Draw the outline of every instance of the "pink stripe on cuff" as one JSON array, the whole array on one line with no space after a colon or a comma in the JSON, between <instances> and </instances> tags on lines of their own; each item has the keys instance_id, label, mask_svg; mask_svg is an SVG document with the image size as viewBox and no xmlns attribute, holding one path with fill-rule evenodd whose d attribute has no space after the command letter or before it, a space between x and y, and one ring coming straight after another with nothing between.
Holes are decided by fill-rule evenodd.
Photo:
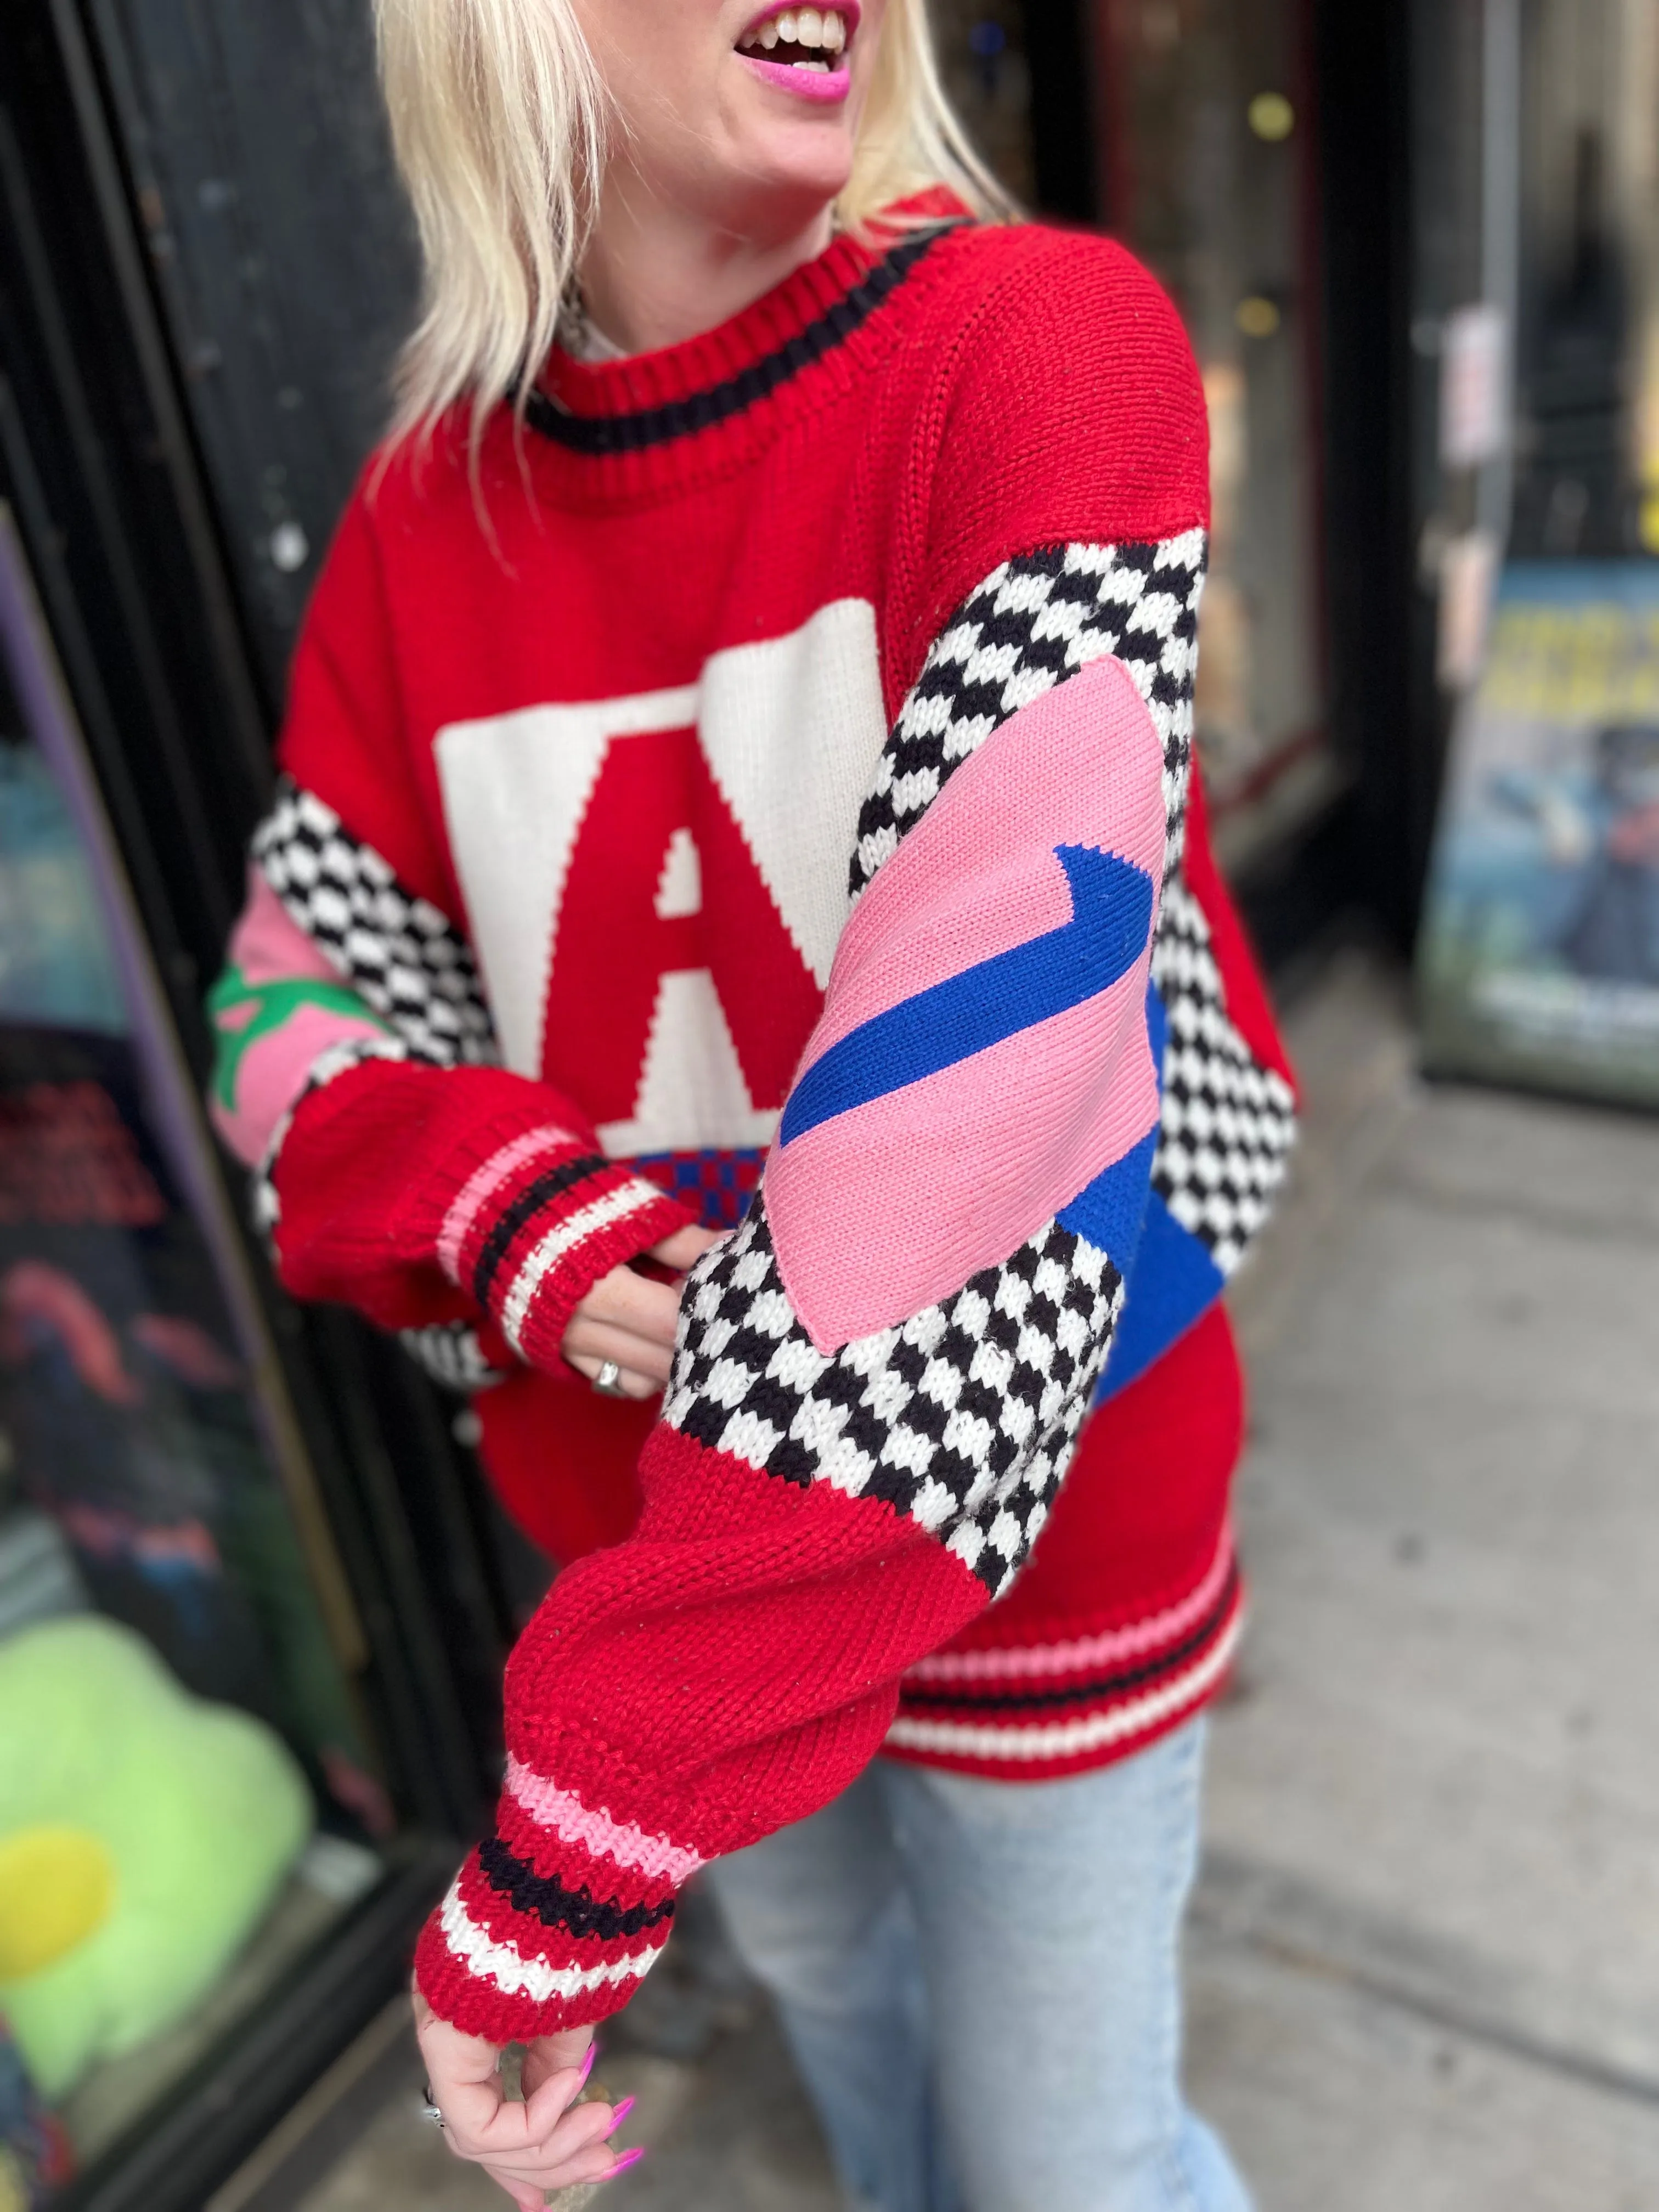
<instances>
[{"instance_id":1,"label":"pink stripe on cuff","mask_svg":"<svg viewBox=\"0 0 1659 2212\"><path fill-rule=\"evenodd\" d=\"M495 1152L468 1180L447 1212L438 1237L437 1253L441 1267L453 1282L460 1282L460 1250L466 1237L488 1200L518 1169L540 1154L579 1142L574 1134L556 1125L546 1124L520 1137Z\"/></svg>"},{"instance_id":2,"label":"pink stripe on cuff","mask_svg":"<svg viewBox=\"0 0 1659 2212\"><path fill-rule=\"evenodd\" d=\"M596 1855L605 1855L618 1864L680 1886L704 1863L698 1854L629 1823L616 1821L606 1811L591 1809L572 1793L562 1790L510 1755L507 1771L507 1789L523 1810L540 1826Z\"/></svg>"}]
</instances>

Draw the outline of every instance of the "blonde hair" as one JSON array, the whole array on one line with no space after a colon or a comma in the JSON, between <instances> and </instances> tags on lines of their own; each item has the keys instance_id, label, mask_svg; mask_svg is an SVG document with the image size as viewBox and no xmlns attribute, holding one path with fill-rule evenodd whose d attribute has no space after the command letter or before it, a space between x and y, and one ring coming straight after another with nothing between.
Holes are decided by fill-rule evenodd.
<instances>
[{"instance_id":1,"label":"blonde hair","mask_svg":"<svg viewBox=\"0 0 1659 2212\"><path fill-rule=\"evenodd\" d=\"M475 428L549 351L592 216L594 185L603 172L610 121L605 89L569 0L374 0L380 69L398 161L410 196L424 253L422 313L401 356L396 382L395 435L428 427L459 400L471 399ZM863 232L896 202L943 184L982 217L1012 220L1015 205L973 150L945 94L923 0L890 0L851 176L836 211L842 227Z\"/></svg>"}]
</instances>

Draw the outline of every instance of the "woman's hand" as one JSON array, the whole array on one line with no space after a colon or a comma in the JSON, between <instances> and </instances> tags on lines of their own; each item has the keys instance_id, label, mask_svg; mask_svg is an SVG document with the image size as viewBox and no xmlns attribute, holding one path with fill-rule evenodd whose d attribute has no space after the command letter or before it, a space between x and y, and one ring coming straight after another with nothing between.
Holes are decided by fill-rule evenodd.
<instances>
[{"instance_id":1,"label":"woman's hand","mask_svg":"<svg viewBox=\"0 0 1659 2212\"><path fill-rule=\"evenodd\" d=\"M585 2027L540 2039L526 2047L522 2072L523 2103L506 2098L499 2073L500 2049L464 2034L437 2017L418 1990L414 1993L416 2032L427 2071L430 2100L442 2114L446 2137L453 2154L481 2166L524 2212L541 2212L548 2191L611 2179L644 2154L640 2149L617 2154L607 2141L629 2109L599 2101L575 2105L593 2060L593 2030Z\"/></svg>"},{"instance_id":2,"label":"woman's hand","mask_svg":"<svg viewBox=\"0 0 1659 2212\"><path fill-rule=\"evenodd\" d=\"M600 1279L575 1308L561 1346L567 1359L592 1381L608 1360L621 1369L618 1387L633 1398L646 1399L661 1393L669 1380L684 1274L708 1248L722 1240L719 1233L691 1226L653 1248L648 1257L675 1274L672 1282L658 1281L629 1266L619 1267Z\"/></svg>"}]
</instances>

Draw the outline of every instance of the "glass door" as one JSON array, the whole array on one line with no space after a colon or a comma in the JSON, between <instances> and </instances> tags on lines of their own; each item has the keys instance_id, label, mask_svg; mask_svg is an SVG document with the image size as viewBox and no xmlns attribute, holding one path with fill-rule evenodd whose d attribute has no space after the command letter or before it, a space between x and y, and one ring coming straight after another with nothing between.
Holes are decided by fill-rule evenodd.
<instances>
[{"instance_id":1,"label":"glass door","mask_svg":"<svg viewBox=\"0 0 1659 2212\"><path fill-rule=\"evenodd\" d=\"M1475 153L1438 164L1452 185L1437 221L1420 221L1417 343L1438 366L1434 447L1425 470L1424 564L1438 580L1438 680L1452 737L1420 951L1427 1057L1437 1068L1652 1105L1659 1091L1659 21L1649 0L1482 0L1461 10L1466 33L1452 54L1453 110L1431 109L1443 142Z\"/></svg>"},{"instance_id":2,"label":"glass door","mask_svg":"<svg viewBox=\"0 0 1659 2212\"><path fill-rule=\"evenodd\" d=\"M1518 125L1519 331L1517 445L1511 556L1588 559L1659 554L1659 20L1645 0L1534 0L1523 15L1525 61Z\"/></svg>"},{"instance_id":3,"label":"glass door","mask_svg":"<svg viewBox=\"0 0 1659 2212\"><path fill-rule=\"evenodd\" d=\"M1200 620L1197 728L1223 861L1238 872L1307 823L1343 782L1327 742L1319 574L1319 425L1315 370L1319 311L1310 252L1311 120L1297 0L1096 0L1093 28L1101 120L1101 195L1105 222L1166 283L1183 315L1200 366L1210 416L1213 530L1210 571Z\"/></svg>"},{"instance_id":4,"label":"glass door","mask_svg":"<svg viewBox=\"0 0 1659 2212\"><path fill-rule=\"evenodd\" d=\"M49 2205L87 2173L407 1856L385 1758L363 1691L369 1656L360 1614L295 1425L104 817L9 512L0 505L0 2206Z\"/></svg>"},{"instance_id":5,"label":"glass door","mask_svg":"<svg viewBox=\"0 0 1659 2212\"><path fill-rule=\"evenodd\" d=\"M213 1054L202 1007L243 893L247 837L269 799L270 720L289 630L380 394L364 329L385 331L402 264L385 248L404 211L382 188L375 221L340 227L352 177L388 173L362 86L369 30L359 0L303 10L279 30L246 8L17 0L0 46L0 2209L50 2199L53 2212L198 2212L405 1982L415 1934L495 1796L511 1597L465 1424L398 1349L344 1312L285 1301L247 1230L240 1180L209 1140L202 1098Z\"/></svg>"}]
</instances>

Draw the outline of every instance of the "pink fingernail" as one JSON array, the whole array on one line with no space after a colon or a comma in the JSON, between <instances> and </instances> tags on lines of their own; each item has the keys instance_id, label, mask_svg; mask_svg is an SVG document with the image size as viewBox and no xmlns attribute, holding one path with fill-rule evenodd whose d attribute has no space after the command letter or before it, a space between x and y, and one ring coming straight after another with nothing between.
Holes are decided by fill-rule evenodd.
<instances>
[{"instance_id":1,"label":"pink fingernail","mask_svg":"<svg viewBox=\"0 0 1659 2212\"><path fill-rule=\"evenodd\" d=\"M638 2163L646 2154L645 2148L641 2146L629 2150L618 2158L610 2172L604 2179L611 2179L626 2169Z\"/></svg>"},{"instance_id":2,"label":"pink fingernail","mask_svg":"<svg viewBox=\"0 0 1659 2212\"><path fill-rule=\"evenodd\" d=\"M607 2137L618 2130L636 2103L635 2096L630 2095L616 2107L615 2115L611 2129L607 2130Z\"/></svg>"},{"instance_id":3,"label":"pink fingernail","mask_svg":"<svg viewBox=\"0 0 1659 2212\"><path fill-rule=\"evenodd\" d=\"M581 2067L579 2080L579 2088L585 2085L597 2060L598 2047L596 2040L589 2045L586 2057Z\"/></svg>"}]
</instances>

